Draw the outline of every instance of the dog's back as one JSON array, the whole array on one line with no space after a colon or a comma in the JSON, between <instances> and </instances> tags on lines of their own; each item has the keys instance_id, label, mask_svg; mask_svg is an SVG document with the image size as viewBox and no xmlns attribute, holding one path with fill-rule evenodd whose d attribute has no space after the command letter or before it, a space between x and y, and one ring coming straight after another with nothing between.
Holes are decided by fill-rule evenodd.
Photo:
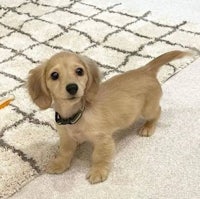
<instances>
[{"instance_id":1,"label":"dog's back","mask_svg":"<svg viewBox=\"0 0 200 199\"><path fill-rule=\"evenodd\" d=\"M187 52L177 51L171 51L160 56L156 58L144 66L140 68L133 70L127 72L123 74L115 76L101 84L99 91L97 95L97 105L103 114L103 118L110 122L117 124L122 127L124 124L124 127L128 125L133 123L138 117L142 115L145 119L150 121L154 119L159 117L160 113L160 107L159 102L162 94L162 90L159 82L156 77L157 73L162 65L166 64L172 60L180 58L189 54ZM109 119L111 113L112 115L112 120ZM132 117L129 116L132 115Z\"/></svg>"},{"instance_id":2,"label":"dog's back","mask_svg":"<svg viewBox=\"0 0 200 199\"><path fill-rule=\"evenodd\" d=\"M147 91L148 90L154 85L160 85L156 77L159 70L163 65L168 63L173 60L181 58L190 54L189 52L177 51L171 51L161 55L148 63L144 66L134 70L129 71L123 74L117 75L103 83L102 83L101 87L101 91L106 89L111 94L112 90L116 91L116 90L124 92L128 91L131 96L131 92L135 95L140 94Z\"/></svg>"}]
</instances>

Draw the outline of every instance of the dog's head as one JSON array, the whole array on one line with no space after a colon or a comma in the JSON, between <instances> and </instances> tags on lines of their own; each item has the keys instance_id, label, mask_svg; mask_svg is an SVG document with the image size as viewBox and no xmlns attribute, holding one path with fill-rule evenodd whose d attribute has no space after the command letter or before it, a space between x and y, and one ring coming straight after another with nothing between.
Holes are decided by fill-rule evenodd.
<instances>
[{"instance_id":1,"label":"dog's head","mask_svg":"<svg viewBox=\"0 0 200 199\"><path fill-rule=\"evenodd\" d=\"M57 104L60 109L65 109L69 106L73 104L77 104L82 101L82 99L89 103L92 101L98 91L100 81L100 77L98 68L96 63L92 60L87 57L78 55L74 53L68 52L62 52L53 56L48 60L42 64L31 71L28 80L28 90L31 97L34 103L42 109L46 109L50 107L53 101Z\"/></svg>"}]
</instances>

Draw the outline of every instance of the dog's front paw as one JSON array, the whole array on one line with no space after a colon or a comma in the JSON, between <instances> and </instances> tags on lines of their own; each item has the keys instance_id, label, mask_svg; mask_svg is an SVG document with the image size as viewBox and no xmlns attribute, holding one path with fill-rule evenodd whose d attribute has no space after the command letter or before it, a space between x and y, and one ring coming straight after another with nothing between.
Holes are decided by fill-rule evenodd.
<instances>
[{"instance_id":1,"label":"dog's front paw","mask_svg":"<svg viewBox=\"0 0 200 199\"><path fill-rule=\"evenodd\" d=\"M58 157L56 158L49 163L46 168L46 172L52 174L59 174L65 172L70 166L70 164L66 163L66 160L60 157Z\"/></svg>"},{"instance_id":2,"label":"dog's front paw","mask_svg":"<svg viewBox=\"0 0 200 199\"><path fill-rule=\"evenodd\" d=\"M93 184L105 181L107 179L109 171L107 170L109 169L101 168L91 168L91 169L86 176L86 177L91 184Z\"/></svg>"}]
</instances>

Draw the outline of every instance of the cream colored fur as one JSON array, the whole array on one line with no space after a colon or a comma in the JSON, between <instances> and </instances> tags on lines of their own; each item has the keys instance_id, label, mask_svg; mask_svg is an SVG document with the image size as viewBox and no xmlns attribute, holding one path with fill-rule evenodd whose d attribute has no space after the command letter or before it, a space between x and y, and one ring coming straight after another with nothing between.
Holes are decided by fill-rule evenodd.
<instances>
[{"instance_id":1,"label":"cream colored fur","mask_svg":"<svg viewBox=\"0 0 200 199\"><path fill-rule=\"evenodd\" d=\"M65 171L69 168L74 153L78 144L87 141L91 143L94 147L92 157L91 168L87 175L89 182L94 183L102 182L107 179L115 146L112 136L116 130L128 127L141 117L147 121L138 133L142 136L149 136L154 133L155 127L160 115L161 109L159 103L162 93L161 87L156 77L159 68L163 65L174 59L180 58L188 54L180 51L171 51L160 56L143 67L116 76L100 84L100 77L97 65L95 62L87 57L68 52L62 52L55 55L47 61L35 69L31 70L28 82L28 88L30 95L33 100L40 108L45 109L52 107L64 118L70 117L82 107L85 107L83 115L79 121L72 125L57 125L57 129L60 136L60 149L55 159L50 162L47 168L47 173L61 173ZM70 83L75 83L79 86L76 94L73 98L66 90L66 85ZM84 72L84 76L79 76L74 72L80 66ZM51 80L51 73L56 72L60 75L57 80Z\"/></svg>"}]
</instances>

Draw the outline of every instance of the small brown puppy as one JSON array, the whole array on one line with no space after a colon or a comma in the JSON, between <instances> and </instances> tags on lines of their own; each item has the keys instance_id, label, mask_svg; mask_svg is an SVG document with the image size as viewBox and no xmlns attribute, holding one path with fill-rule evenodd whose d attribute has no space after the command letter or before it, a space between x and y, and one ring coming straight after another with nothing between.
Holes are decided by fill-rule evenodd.
<instances>
[{"instance_id":1,"label":"small brown puppy","mask_svg":"<svg viewBox=\"0 0 200 199\"><path fill-rule=\"evenodd\" d=\"M160 115L161 109L159 103L162 93L161 87L156 77L157 72L162 65L167 63L172 60L185 56L187 53L179 51L171 51L160 56L141 68L118 75L100 84L100 77L97 65L94 61L86 57L69 52L62 52L55 55L38 67L30 71L30 75L28 81L28 87L29 93L34 103L42 109L53 107L55 111L55 116L58 132L60 136L60 145L59 152L54 160L50 162L47 168L47 172L52 173L61 173L65 171L69 168L74 153L78 144L87 141L91 142L94 148L92 156L92 163L91 168L87 175L87 177L90 183L96 183L101 182L107 179L111 160L114 150L115 145L112 136L116 130L126 128L135 122L141 115L146 121L139 134L143 136L149 136L153 134L157 122Z\"/></svg>"}]
</instances>

